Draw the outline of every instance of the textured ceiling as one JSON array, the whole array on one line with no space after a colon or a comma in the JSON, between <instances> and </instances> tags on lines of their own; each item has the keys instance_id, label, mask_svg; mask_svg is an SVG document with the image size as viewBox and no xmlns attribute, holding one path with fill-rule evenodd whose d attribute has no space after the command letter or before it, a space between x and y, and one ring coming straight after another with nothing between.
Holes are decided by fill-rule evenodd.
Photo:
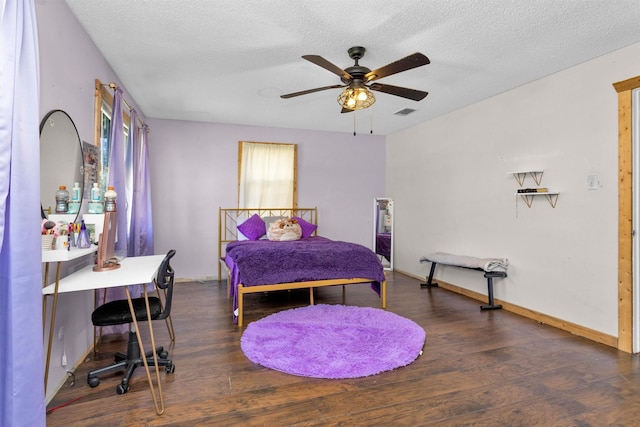
<instances>
[{"instance_id":1,"label":"textured ceiling","mask_svg":"<svg viewBox=\"0 0 640 427\"><path fill-rule=\"evenodd\" d=\"M365 2L266 0L91 0L65 0L146 117L346 132L353 132L355 115L358 133L368 133L371 125L375 134L386 135L640 41L640 0L369 0ZM371 109L341 115L336 99L341 89L333 89L284 100L279 95L341 83L338 76L300 57L309 54L319 55L341 68L354 65L346 50L352 46L364 46L367 50L360 64L373 70L418 51L430 58L429 65L383 78L377 82L427 91L430 95L418 102L376 92L377 101ZM409 116L399 116L393 114L406 107L418 110Z\"/></svg>"}]
</instances>

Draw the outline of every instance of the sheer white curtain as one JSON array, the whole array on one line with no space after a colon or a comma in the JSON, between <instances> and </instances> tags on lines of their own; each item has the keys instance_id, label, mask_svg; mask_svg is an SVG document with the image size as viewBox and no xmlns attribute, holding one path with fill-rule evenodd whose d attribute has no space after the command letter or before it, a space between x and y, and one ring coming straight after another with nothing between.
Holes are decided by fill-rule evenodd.
<instances>
[{"instance_id":1,"label":"sheer white curtain","mask_svg":"<svg viewBox=\"0 0 640 427\"><path fill-rule=\"evenodd\" d=\"M294 206L295 162L296 145L291 144L240 142L240 163L239 208L286 208Z\"/></svg>"}]
</instances>

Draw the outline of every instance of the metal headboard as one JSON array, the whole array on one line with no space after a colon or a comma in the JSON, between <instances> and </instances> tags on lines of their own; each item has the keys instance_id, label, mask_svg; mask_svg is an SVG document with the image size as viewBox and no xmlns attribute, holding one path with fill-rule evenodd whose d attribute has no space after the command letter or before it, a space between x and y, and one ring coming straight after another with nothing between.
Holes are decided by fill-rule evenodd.
<instances>
[{"instance_id":1,"label":"metal headboard","mask_svg":"<svg viewBox=\"0 0 640 427\"><path fill-rule=\"evenodd\" d=\"M239 219L246 219L256 214L263 218L268 217L289 217L296 216L310 223L317 225L317 207L311 208L219 208L218 243L218 280L221 280L221 264L226 252L226 244L237 240L237 227Z\"/></svg>"}]
</instances>

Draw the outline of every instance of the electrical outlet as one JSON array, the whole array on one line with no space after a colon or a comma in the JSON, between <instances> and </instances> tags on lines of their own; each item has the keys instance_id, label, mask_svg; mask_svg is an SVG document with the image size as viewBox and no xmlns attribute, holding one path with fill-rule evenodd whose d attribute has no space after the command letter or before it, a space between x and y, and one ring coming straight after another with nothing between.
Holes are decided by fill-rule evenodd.
<instances>
[{"instance_id":1,"label":"electrical outlet","mask_svg":"<svg viewBox=\"0 0 640 427\"><path fill-rule=\"evenodd\" d=\"M63 340L64 338L64 326L61 326L58 333L58 338L59 340Z\"/></svg>"}]
</instances>

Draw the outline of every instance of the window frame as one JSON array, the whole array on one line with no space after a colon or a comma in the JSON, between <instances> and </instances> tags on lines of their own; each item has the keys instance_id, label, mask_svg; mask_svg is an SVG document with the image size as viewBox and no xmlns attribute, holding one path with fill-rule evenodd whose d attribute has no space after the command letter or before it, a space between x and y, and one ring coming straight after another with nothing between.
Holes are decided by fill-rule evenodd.
<instances>
[{"instance_id":1,"label":"window frame","mask_svg":"<svg viewBox=\"0 0 640 427\"><path fill-rule=\"evenodd\" d=\"M110 141L110 124L112 117L113 94L110 92L111 87L102 83L99 79L95 79L95 86L94 115L94 140L93 144L98 147L99 155L99 159L97 167L97 176L100 189L102 195L106 190L108 185L109 161L108 157ZM131 140L130 138L131 120L130 114L123 108L123 130L125 138L125 152L128 152ZM103 121L105 117L109 119L109 126L106 127L106 132L107 146L105 147L103 143L103 129L104 131ZM127 172L127 176L131 175Z\"/></svg>"},{"instance_id":2,"label":"window frame","mask_svg":"<svg viewBox=\"0 0 640 427\"><path fill-rule=\"evenodd\" d=\"M269 142L243 141L238 141L238 164L237 197L237 204L240 209L240 200L242 181L243 154L242 149L243 143L288 146L292 146L294 151L293 157L293 183L292 206L270 206L265 208L298 208L298 200L297 169L298 171L297 162L297 151L298 145L291 143ZM245 206L245 208L262 208L262 206Z\"/></svg>"}]
</instances>

